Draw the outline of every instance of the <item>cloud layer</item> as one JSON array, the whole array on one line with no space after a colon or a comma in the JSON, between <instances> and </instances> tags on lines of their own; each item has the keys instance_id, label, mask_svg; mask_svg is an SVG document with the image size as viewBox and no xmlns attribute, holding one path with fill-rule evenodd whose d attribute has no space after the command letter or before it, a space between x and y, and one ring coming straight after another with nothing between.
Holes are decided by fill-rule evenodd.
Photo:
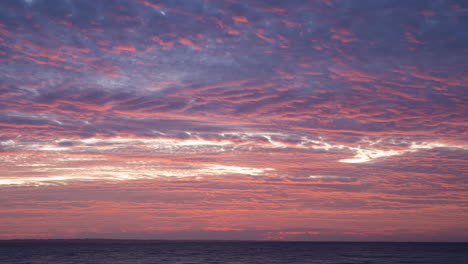
<instances>
[{"instance_id":1,"label":"cloud layer","mask_svg":"<svg viewBox=\"0 0 468 264\"><path fill-rule=\"evenodd\" d=\"M0 238L81 237L281 239L304 240L467 240L467 186L467 79L468 38L464 31L468 24L468 6L462 1L324 1L162 1L146 0L124 1L76 1L32 0L0 2L0 173L1 209Z\"/></svg>"}]
</instances>

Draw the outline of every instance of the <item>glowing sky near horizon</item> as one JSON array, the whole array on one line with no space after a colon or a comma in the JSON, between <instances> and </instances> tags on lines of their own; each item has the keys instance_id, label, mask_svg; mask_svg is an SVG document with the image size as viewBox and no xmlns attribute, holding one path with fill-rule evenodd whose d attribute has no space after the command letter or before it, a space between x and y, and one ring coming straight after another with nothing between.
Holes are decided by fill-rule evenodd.
<instances>
[{"instance_id":1,"label":"glowing sky near horizon","mask_svg":"<svg viewBox=\"0 0 468 264\"><path fill-rule=\"evenodd\" d=\"M468 139L466 130L468 121L468 2L452 0L438 1L375 0L371 1L235 0L9 0L0 2L0 238L129 238L186 239L468 241Z\"/></svg>"}]
</instances>

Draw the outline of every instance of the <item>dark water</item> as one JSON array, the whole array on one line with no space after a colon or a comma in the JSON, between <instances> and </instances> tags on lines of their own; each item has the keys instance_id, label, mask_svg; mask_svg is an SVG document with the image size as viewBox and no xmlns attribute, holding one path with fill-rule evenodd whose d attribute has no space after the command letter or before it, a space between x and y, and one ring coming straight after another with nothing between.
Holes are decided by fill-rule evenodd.
<instances>
[{"instance_id":1,"label":"dark water","mask_svg":"<svg viewBox=\"0 0 468 264\"><path fill-rule=\"evenodd\" d=\"M59 264L75 263L104 264L154 264L159 263L182 264L213 264L217 263L234 264L244 264L257 263L261 264L290 263L300 264L311 263L321 264L394 263L414 263L429 264L434 263L455 264L468 263L468 243L374 243L320 242L210 242L127 241L65 240L63 241L0 241L0 263L17 264L31 264L42 263Z\"/></svg>"}]
</instances>

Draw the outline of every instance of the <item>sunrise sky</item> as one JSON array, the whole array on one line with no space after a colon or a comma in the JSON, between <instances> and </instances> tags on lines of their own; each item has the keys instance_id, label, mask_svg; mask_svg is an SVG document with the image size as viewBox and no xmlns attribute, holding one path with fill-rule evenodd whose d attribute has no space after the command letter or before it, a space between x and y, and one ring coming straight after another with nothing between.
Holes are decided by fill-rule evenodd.
<instances>
[{"instance_id":1,"label":"sunrise sky","mask_svg":"<svg viewBox=\"0 0 468 264\"><path fill-rule=\"evenodd\" d=\"M375 0L370 1L234 0L1 0L0 10L0 239L39 238L226 239L340 241L468 241L467 115L468 111L468 1L437 1Z\"/></svg>"}]
</instances>

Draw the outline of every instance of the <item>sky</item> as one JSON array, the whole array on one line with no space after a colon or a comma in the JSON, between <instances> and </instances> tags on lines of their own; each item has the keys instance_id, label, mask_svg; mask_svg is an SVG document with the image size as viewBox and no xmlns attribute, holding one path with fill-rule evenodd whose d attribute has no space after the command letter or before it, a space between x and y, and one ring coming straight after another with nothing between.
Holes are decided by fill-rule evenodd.
<instances>
[{"instance_id":1,"label":"sky","mask_svg":"<svg viewBox=\"0 0 468 264\"><path fill-rule=\"evenodd\" d=\"M98 0L1 0L0 5L0 239L39 238L221 239L238 240L371 241L468 241L468 116L468 2L452 0L415 1L397 0L352 1L348 0Z\"/></svg>"}]
</instances>

